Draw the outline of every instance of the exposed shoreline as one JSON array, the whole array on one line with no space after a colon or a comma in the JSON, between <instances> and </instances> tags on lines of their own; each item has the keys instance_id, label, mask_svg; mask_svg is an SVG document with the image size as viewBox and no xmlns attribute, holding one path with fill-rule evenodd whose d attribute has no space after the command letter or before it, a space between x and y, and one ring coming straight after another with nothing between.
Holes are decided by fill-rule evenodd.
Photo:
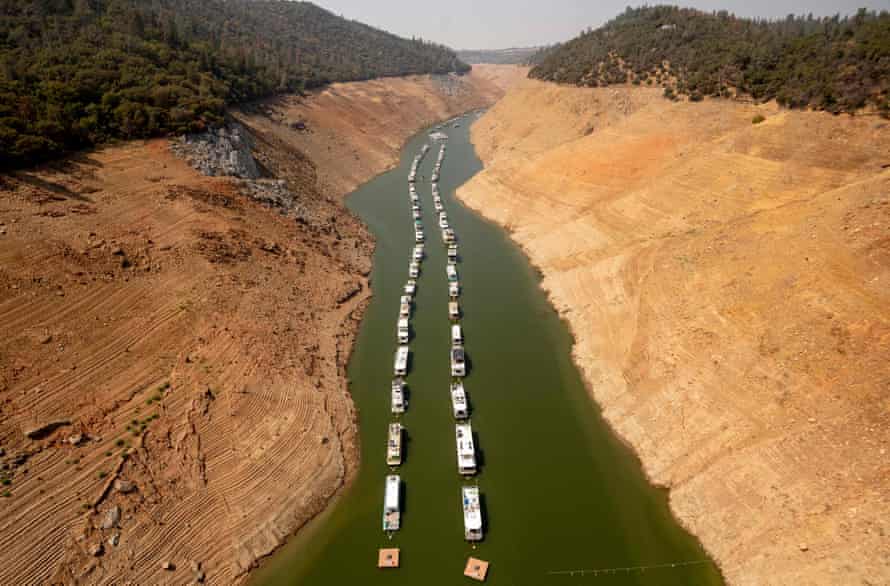
<instances>
[{"instance_id":1,"label":"exposed shoreline","mask_svg":"<svg viewBox=\"0 0 890 586\"><path fill-rule=\"evenodd\" d=\"M577 89L529 81L516 88L474 125L472 137L486 169L457 192L464 204L504 228L542 278L539 285L573 335L572 357L603 417L618 438L634 451L651 483L665 489L675 518L701 542L730 584L776 584L805 581L822 584L854 581L859 575L883 575L874 542L852 545L838 521L811 519L829 529L814 530L801 516L803 503L834 502L835 511L848 497L860 500L880 486L879 465L869 466L871 483L849 494L804 488L800 480L820 472L787 464L774 470L751 446L727 453L719 451L739 440L693 437L717 423L725 436L749 425L730 419L738 405L716 402L712 413L706 390L696 391L697 402L684 403L682 394L663 397L671 382L647 383L653 369L665 369L640 340L647 330L654 340L684 332L689 326L658 311L654 323L644 313L653 303L676 304L677 295L653 301L646 284L672 291L687 272L653 268L669 262L659 250L684 250L697 235L674 220L665 236L632 234L641 228L623 217L633 210L658 234L658 221L672 212L653 195L642 208L631 208L633 199L659 190L648 187L669 164L681 166L684 189L693 190L695 173L708 185L702 168L710 158L733 156L724 145L738 143L740 149L760 149L765 167L782 152L771 143L749 146L762 135L774 140L769 126L752 127L750 120L760 110L775 124L805 133L796 144L800 154L776 169L794 174L807 197L780 194L791 202L776 211L815 204L824 209L835 197L820 197L818 190L838 188L854 205L880 184L880 166L875 164L880 140L868 121L838 121L827 115L779 112L775 107L732 104L674 105L642 88ZM808 397L787 412L785 430L827 439L813 428L815 422L867 418L872 409L864 402L860 412L816 413ZM761 501L759 481L738 485L734 477L765 472L779 476L794 468L800 476L788 478L782 498L801 500L793 512L776 501ZM683 126L690 116L703 122L701 150L684 143L678 132L694 133L696 128ZM844 159L829 163L821 153L833 148L826 137L838 137L849 147ZM870 511L860 529L879 518L880 500L870 499L859 506ZM757 498L756 532L743 514L743 502ZM725 361L716 357L735 349L711 344L695 351L714 355L716 367ZM740 437L755 446L775 441L747 430ZM674 205L688 210L697 193L682 191ZM835 437L863 443L845 423ZM765 413L746 411L748 419L783 417L771 408ZM876 339L868 359L880 361L886 351ZM807 262L826 253L805 243ZM872 564L871 570L849 569L859 560ZM658 119L678 118L660 133ZM841 286L830 281L813 285L821 290ZM754 211L759 222L769 221L768 211ZM691 342L680 338L659 352ZM850 313L835 323L851 326ZM678 298L708 299L688 292ZM790 237L784 247L801 247ZM709 453L706 467L696 463ZM697 369L693 381L707 375ZM828 167L836 174L825 182ZM830 450L821 457L835 461ZM860 449L874 451L869 442ZM738 222L752 222L744 214Z\"/></svg>"}]
</instances>

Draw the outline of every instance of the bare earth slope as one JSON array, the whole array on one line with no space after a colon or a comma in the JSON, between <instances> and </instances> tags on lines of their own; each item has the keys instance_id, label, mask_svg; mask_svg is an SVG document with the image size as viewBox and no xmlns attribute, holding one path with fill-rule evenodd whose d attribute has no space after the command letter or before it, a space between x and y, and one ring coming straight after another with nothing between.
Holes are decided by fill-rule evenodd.
<instances>
[{"instance_id":1,"label":"bare earth slope","mask_svg":"<svg viewBox=\"0 0 890 586\"><path fill-rule=\"evenodd\" d=\"M313 142L298 145L269 119L252 116L257 158L269 174L286 180L305 217L297 222L244 197L234 179L204 177L172 154L166 140L115 146L39 169L0 178L0 503L0 584L187 584L204 574L207 583L228 585L242 581L250 567L321 510L351 475L357 454L353 409L343 372L368 291L371 245L367 231L341 205L345 191L389 165L400 143L422 122L490 103L500 92L477 73L460 98L443 94L426 78L338 85L337 115L323 94L302 101L318 118L312 121ZM360 142L346 161L330 156L353 138L327 126L343 112L359 112L376 127L387 152ZM380 117L404 91L418 102L411 114ZM323 181L347 170L350 180Z\"/></svg>"},{"instance_id":2,"label":"bare earth slope","mask_svg":"<svg viewBox=\"0 0 890 586\"><path fill-rule=\"evenodd\" d=\"M890 124L875 117L848 118L715 101L675 104L646 89L576 89L529 81L515 88L473 127L473 137L487 168L459 192L465 202L508 227L544 275L543 285L576 334L575 356L608 420L636 449L653 480L669 487L674 511L714 555L732 584L874 584L890 582L890 465ZM767 118L762 124L751 124L758 112Z\"/></svg>"}]
</instances>

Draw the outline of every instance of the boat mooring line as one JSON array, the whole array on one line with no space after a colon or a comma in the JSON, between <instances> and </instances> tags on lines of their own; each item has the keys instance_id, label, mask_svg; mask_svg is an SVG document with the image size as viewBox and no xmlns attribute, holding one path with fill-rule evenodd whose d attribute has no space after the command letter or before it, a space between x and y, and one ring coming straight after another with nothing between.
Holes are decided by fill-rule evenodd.
<instances>
[{"instance_id":1,"label":"boat mooring line","mask_svg":"<svg viewBox=\"0 0 890 586\"><path fill-rule=\"evenodd\" d=\"M602 575L611 575L619 573L642 572L652 569L664 569L684 567L711 563L707 560L692 560L690 561L677 562L651 565L595 569L554 570L548 571L547 575L560 575L572 577L583 577L589 575L595 576Z\"/></svg>"}]
</instances>

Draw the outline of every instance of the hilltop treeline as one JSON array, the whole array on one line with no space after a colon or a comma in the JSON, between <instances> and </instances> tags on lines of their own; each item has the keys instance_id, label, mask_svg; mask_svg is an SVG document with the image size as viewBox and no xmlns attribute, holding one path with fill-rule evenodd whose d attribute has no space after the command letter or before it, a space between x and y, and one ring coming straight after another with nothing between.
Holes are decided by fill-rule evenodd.
<instances>
[{"instance_id":1,"label":"hilltop treeline","mask_svg":"<svg viewBox=\"0 0 890 586\"><path fill-rule=\"evenodd\" d=\"M363 80L376 77L426 73L464 72L469 69L449 48L417 40L407 40L357 22L346 20L307 2L244 0L0 0L0 167L28 164L113 138L142 137L199 130L222 120L226 105L282 92L300 91L335 81Z\"/></svg>"},{"instance_id":2,"label":"hilltop treeline","mask_svg":"<svg viewBox=\"0 0 890 586\"><path fill-rule=\"evenodd\" d=\"M774 99L784 106L796 108L810 107L833 112L850 112L869 106L890 115L890 13L876 13L860 10L855 16L822 18L792 16L780 21L761 21L738 18L726 12L709 13L675 7L659 6L626 10L622 15L596 30L589 30L578 37L540 55L540 62L529 74L535 78L592 87L620 83L629 83L664 86L666 96L685 95L694 101L709 96L732 96L743 94L760 101Z\"/></svg>"}]
</instances>

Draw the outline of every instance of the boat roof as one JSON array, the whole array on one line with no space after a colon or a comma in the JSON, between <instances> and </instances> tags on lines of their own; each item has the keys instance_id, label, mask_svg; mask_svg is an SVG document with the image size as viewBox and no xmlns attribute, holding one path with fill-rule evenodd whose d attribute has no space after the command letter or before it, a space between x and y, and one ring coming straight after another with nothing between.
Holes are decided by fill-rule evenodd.
<instances>
[{"instance_id":1,"label":"boat roof","mask_svg":"<svg viewBox=\"0 0 890 586\"><path fill-rule=\"evenodd\" d=\"M398 327L402 328L406 328L409 326L409 322L408 318L402 318L398 320Z\"/></svg>"}]
</instances>

